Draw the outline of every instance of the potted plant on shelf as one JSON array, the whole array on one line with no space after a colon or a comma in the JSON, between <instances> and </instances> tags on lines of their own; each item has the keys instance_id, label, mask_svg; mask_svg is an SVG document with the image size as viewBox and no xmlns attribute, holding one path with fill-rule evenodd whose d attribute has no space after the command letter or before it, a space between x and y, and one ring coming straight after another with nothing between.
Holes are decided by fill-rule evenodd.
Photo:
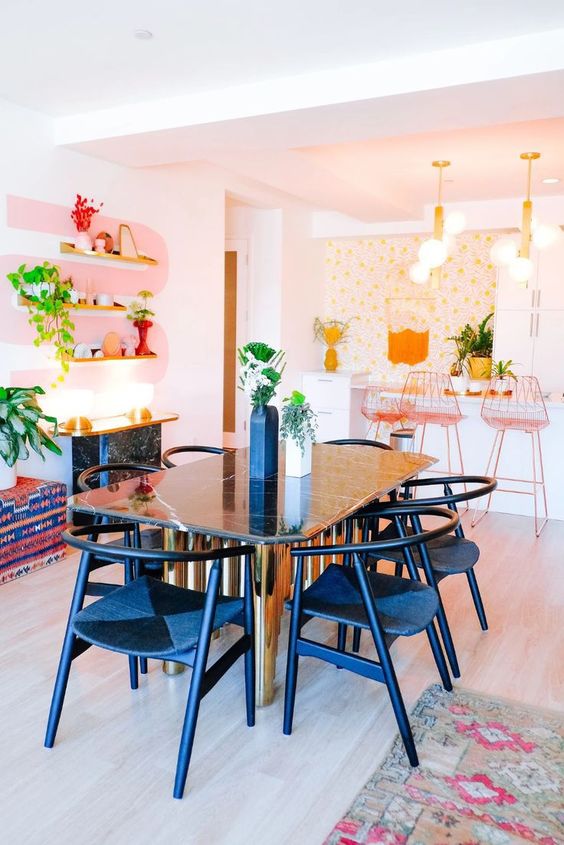
<instances>
[{"instance_id":1,"label":"potted plant on shelf","mask_svg":"<svg viewBox=\"0 0 564 845\"><path fill-rule=\"evenodd\" d=\"M149 309L148 305L148 301L153 298L153 292L146 290L140 290L137 295L141 301L135 300L130 303L127 319L131 320L138 331L139 337L139 343L135 350L135 355L140 356L153 355L147 343L147 336L149 328L153 327L153 323L149 318L155 316L155 312Z\"/></svg>"},{"instance_id":2,"label":"potted plant on shelf","mask_svg":"<svg viewBox=\"0 0 564 845\"><path fill-rule=\"evenodd\" d=\"M447 341L454 341L456 349L455 360L450 369L450 374L453 386L454 392L465 392L468 388L468 359L471 351L475 333L469 324L466 324L457 335L447 337Z\"/></svg>"},{"instance_id":3,"label":"potted plant on shelf","mask_svg":"<svg viewBox=\"0 0 564 845\"><path fill-rule=\"evenodd\" d=\"M471 379L479 379L490 378L493 347L493 329L487 325L493 316L493 311L482 320L476 330L471 330L475 333L471 343L469 362L469 373Z\"/></svg>"},{"instance_id":4,"label":"potted plant on shelf","mask_svg":"<svg viewBox=\"0 0 564 845\"><path fill-rule=\"evenodd\" d=\"M326 371L333 372L337 370L338 364L338 358L335 346L346 340L347 333L350 328L350 323L336 320L321 321L319 317L314 320L314 339L324 343L327 347L324 360L324 366Z\"/></svg>"},{"instance_id":5,"label":"potted plant on shelf","mask_svg":"<svg viewBox=\"0 0 564 845\"><path fill-rule=\"evenodd\" d=\"M55 357L62 371L57 380L62 382L69 369L68 359L72 357L74 345L74 334L75 326L69 316L69 306L73 304L73 284L71 278L61 279L59 266L46 262L27 271L23 263L16 272L6 275L17 294L22 298L28 310L30 324L35 328L37 335L33 342L35 346L50 344L55 348Z\"/></svg>"},{"instance_id":6,"label":"potted plant on shelf","mask_svg":"<svg viewBox=\"0 0 564 845\"><path fill-rule=\"evenodd\" d=\"M92 240L89 234L88 234L94 215L98 213L104 204L102 202L98 208L93 205L94 199L89 200L77 193L75 204L71 212L71 218L75 224L78 234L75 240L75 248L84 251L92 251Z\"/></svg>"},{"instance_id":7,"label":"potted plant on shelf","mask_svg":"<svg viewBox=\"0 0 564 845\"><path fill-rule=\"evenodd\" d=\"M284 404L282 411L280 435L286 442L286 476L302 477L311 473L312 459L312 445L316 438L317 417L306 400L305 395L298 391L294 390L291 395L283 400Z\"/></svg>"},{"instance_id":8,"label":"potted plant on shelf","mask_svg":"<svg viewBox=\"0 0 564 845\"><path fill-rule=\"evenodd\" d=\"M511 358L506 361L500 360L492 364L491 376L494 380L494 386L490 391L490 395L496 395L511 396L513 391L511 384L511 380L515 380L516 376L511 368L514 363Z\"/></svg>"},{"instance_id":9,"label":"potted plant on shelf","mask_svg":"<svg viewBox=\"0 0 564 845\"><path fill-rule=\"evenodd\" d=\"M58 455L62 454L60 447L51 439L39 424L40 419L53 424L55 436L58 431L56 418L44 414L37 400L37 395L44 395L44 390L38 386L33 387L0 387L0 491L14 487L17 481L16 461L29 458L29 446L44 459L43 447Z\"/></svg>"},{"instance_id":10,"label":"potted plant on shelf","mask_svg":"<svg viewBox=\"0 0 564 845\"><path fill-rule=\"evenodd\" d=\"M238 349L238 355L241 366L239 387L249 396L253 407L250 422L250 477L264 479L278 472L278 411L276 407L268 404L275 394L285 366L283 362L284 354L283 350L276 350L263 342L251 342Z\"/></svg>"}]
</instances>

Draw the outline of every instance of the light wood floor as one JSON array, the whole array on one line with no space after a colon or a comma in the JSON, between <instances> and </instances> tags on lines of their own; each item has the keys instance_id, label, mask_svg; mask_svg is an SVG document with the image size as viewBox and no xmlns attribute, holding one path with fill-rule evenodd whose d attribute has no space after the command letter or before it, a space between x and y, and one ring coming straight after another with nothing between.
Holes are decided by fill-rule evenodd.
<instances>
[{"instance_id":1,"label":"light wood floor","mask_svg":"<svg viewBox=\"0 0 564 845\"><path fill-rule=\"evenodd\" d=\"M245 728L241 661L203 702L185 800L173 801L171 791L182 715L186 698L187 676L167 678L154 661L138 692L130 692L125 658L92 649L75 662L55 749L42 749L44 728L76 565L75 557L0 588L0 755L2 778L0 789L0 841L6 845L166 843L170 845L199 843L319 845L387 752L396 730L385 687L317 662L302 659L293 736L285 738L280 731L286 632L283 628L278 668L278 703L259 712L255 729ZM490 632L481 633L463 576L442 585L462 670L460 686L552 709L562 707L564 584L564 522L551 522L537 541L529 518L491 514L475 529L466 531L481 545L482 555L477 571L490 622ZM437 676L425 635L395 642L392 652L408 709ZM333 629L319 623L318 634L332 639Z\"/></svg>"}]
</instances>

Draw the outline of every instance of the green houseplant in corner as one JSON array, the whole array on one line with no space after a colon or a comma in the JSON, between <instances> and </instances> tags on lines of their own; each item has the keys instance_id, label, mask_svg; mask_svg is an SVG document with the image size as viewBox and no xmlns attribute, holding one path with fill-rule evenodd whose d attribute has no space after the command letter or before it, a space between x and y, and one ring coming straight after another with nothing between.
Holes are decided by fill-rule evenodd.
<instances>
[{"instance_id":1,"label":"green houseplant in corner","mask_svg":"<svg viewBox=\"0 0 564 845\"><path fill-rule=\"evenodd\" d=\"M62 371L57 380L62 382L69 369L69 359L73 355L75 326L70 318L69 309L72 304L73 283L71 279L61 279L59 266L45 262L27 271L24 263L14 272L6 275L17 294L21 296L29 312L28 322L34 327L37 334L33 342L35 346L50 344L55 348L55 357Z\"/></svg>"},{"instance_id":2,"label":"green houseplant in corner","mask_svg":"<svg viewBox=\"0 0 564 845\"><path fill-rule=\"evenodd\" d=\"M317 417L306 400L305 395L295 389L291 395L283 400L284 404L282 411L280 434L281 438L286 440L286 457L285 472L287 476L302 477L311 473L312 459L312 445L316 438Z\"/></svg>"},{"instance_id":3,"label":"green houseplant in corner","mask_svg":"<svg viewBox=\"0 0 564 845\"><path fill-rule=\"evenodd\" d=\"M29 458L29 447L44 459L43 447L57 455L62 455L60 447L53 441L39 424L41 419L54 425L55 436L57 432L57 419L44 414L37 400L37 395L44 395L44 390L38 386L33 387L0 387L0 491L15 486L17 480L16 461Z\"/></svg>"},{"instance_id":4,"label":"green houseplant in corner","mask_svg":"<svg viewBox=\"0 0 564 845\"><path fill-rule=\"evenodd\" d=\"M133 325L138 329L139 337L139 343L135 351L136 356L153 355L147 343L147 334L149 329L154 325L150 318L156 315L148 306L148 301L153 298L153 292L146 290L140 290L137 295L141 301L135 300L130 303L127 319L133 321Z\"/></svg>"}]
</instances>

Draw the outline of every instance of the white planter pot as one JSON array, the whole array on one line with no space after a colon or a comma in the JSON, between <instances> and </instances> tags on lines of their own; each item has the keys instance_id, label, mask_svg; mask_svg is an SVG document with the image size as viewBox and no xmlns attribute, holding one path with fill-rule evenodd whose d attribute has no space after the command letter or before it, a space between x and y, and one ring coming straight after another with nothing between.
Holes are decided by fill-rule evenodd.
<instances>
[{"instance_id":1,"label":"white planter pot","mask_svg":"<svg viewBox=\"0 0 564 845\"><path fill-rule=\"evenodd\" d=\"M88 251L92 251L92 240L87 232L79 232L76 237L75 244L75 248L81 250Z\"/></svg>"},{"instance_id":2,"label":"white planter pot","mask_svg":"<svg viewBox=\"0 0 564 845\"><path fill-rule=\"evenodd\" d=\"M458 376L451 376L451 379L454 391L458 393L462 393L468 390L469 378L467 373L462 374L464 375Z\"/></svg>"},{"instance_id":3,"label":"white planter pot","mask_svg":"<svg viewBox=\"0 0 564 845\"><path fill-rule=\"evenodd\" d=\"M300 478L311 473L312 463L312 443L310 438L306 438L304 452L303 456L300 448L291 437L286 442L285 471L285 475Z\"/></svg>"},{"instance_id":4,"label":"white planter pot","mask_svg":"<svg viewBox=\"0 0 564 845\"><path fill-rule=\"evenodd\" d=\"M17 481L17 471L16 466L8 467L4 460L0 458L0 490L5 490L16 486Z\"/></svg>"}]
</instances>

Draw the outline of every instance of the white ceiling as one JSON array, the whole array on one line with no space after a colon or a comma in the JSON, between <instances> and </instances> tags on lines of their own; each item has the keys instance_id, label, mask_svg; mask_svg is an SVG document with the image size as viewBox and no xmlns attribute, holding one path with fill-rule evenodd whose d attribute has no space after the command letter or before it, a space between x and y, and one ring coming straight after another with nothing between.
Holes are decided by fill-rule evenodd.
<instances>
[{"instance_id":1,"label":"white ceiling","mask_svg":"<svg viewBox=\"0 0 564 845\"><path fill-rule=\"evenodd\" d=\"M535 172L535 193L561 191L541 184L542 175L564 177L564 1L476 0L454 4L449 0L402 0L401 5L377 0L164 0L98 0L94 7L71 0L10 0L4 3L0 42L0 97L49 114L56 143L135 168L204 160L234 172L272 191L272 197L291 196L314 208L335 210L366 222L420 219L424 204L434 200L436 175L429 165L434 157L453 160L445 200L457 201L522 195L524 179L518 153L535 147L544 154ZM139 27L155 33L151 41L137 41L132 34Z\"/></svg>"},{"instance_id":2,"label":"white ceiling","mask_svg":"<svg viewBox=\"0 0 564 845\"><path fill-rule=\"evenodd\" d=\"M52 115L63 115L146 101L378 61L557 28L564 25L564 3L560 0L476 0L454 3L450 0L401 0L401 4L379 0L150 0L96 0L95 4L70 0L3 0L0 33L0 97ZM139 27L154 32L152 41L136 41L132 32Z\"/></svg>"}]
</instances>

